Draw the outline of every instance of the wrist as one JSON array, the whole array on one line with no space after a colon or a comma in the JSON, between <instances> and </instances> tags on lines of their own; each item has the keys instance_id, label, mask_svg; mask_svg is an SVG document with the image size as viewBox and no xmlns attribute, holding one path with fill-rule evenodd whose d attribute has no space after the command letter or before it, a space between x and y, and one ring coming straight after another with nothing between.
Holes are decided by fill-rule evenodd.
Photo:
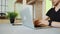
<instances>
[{"instance_id":1,"label":"wrist","mask_svg":"<svg viewBox=\"0 0 60 34\"><path fill-rule=\"evenodd\" d=\"M48 26L51 26L52 25L52 21L50 20L47 21L49 22Z\"/></svg>"}]
</instances>

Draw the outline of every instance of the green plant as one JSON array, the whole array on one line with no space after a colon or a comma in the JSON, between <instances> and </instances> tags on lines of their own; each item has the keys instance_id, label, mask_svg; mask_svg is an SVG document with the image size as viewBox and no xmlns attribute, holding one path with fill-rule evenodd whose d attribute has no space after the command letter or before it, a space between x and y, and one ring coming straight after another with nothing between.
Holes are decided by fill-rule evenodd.
<instances>
[{"instance_id":1,"label":"green plant","mask_svg":"<svg viewBox=\"0 0 60 34\"><path fill-rule=\"evenodd\" d=\"M18 13L16 12L7 12L7 17L10 18L16 18L18 15Z\"/></svg>"}]
</instances>

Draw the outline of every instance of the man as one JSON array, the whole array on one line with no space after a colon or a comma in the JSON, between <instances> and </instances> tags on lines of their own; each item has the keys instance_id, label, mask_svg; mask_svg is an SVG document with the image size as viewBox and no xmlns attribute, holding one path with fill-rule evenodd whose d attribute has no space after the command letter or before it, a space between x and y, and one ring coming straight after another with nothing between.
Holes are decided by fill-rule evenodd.
<instances>
[{"instance_id":1,"label":"man","mask_svg":"<svg viewBox=\"0 0 60 34\"><path fill-rule=\"evenodd\" d=\"M37 22L41 22L37 25L44 24L49 26L60 27L60 0L51 0L52 2L53 7L47 12L46 17L45 19L40 20L36 20Z\"/></svg>"}]
</instances>

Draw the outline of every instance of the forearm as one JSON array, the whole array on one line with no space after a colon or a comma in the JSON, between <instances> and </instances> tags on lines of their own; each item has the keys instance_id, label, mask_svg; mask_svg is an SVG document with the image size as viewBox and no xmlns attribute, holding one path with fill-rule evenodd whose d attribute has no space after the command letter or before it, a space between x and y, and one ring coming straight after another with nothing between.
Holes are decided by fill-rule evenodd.
<instances>
[{"instance_id":1,"label":"forearm","mask_svg":"<svg viewBox=\"0 0 60 34\"><path fill-rule=\"evenodd\" d=\"M55 27L60 28L60 22L53 22L52 21L51 26ZM39 24L44 24L48 26L49 24L48 20L40 20L41 23Z\"/></svg>"},{"instance_id":2,"label":"forearm","mask_svg":"<svg viewBox=\"0 0 60 34\"><path fill-rule=\"evenodd\" d=\"M60 27L60 22L52 22L51 26L56 27Z\"/></svg>"},{"instance_id":3,"label":"forearm","mask_svg":"<svg viewBox=\"0 0 60 34\"><path fill-rule=\"evenodd\" d=\"M55 27L60 28L60 22L53 22L52 21L51 26ZM42 23L48 26L49 24L50 23L46 20L44 21L42 21Z\"/></svg>"}]
</instances>

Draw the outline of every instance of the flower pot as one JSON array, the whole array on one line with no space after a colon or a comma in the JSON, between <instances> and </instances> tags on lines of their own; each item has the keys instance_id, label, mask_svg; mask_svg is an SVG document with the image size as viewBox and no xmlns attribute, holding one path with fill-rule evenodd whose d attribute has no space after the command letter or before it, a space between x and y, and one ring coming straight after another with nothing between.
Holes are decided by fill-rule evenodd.
<instances>
[{"instance_id":1,"label":"flower pot","mask_svg":"<svg viewBox=\"0 0 60 34\"><path fill-rule=\"evenodd\" d=\"M14 24L15 18L11 18L10 21L11 24Z\"/></svg>"}]
</instances>

